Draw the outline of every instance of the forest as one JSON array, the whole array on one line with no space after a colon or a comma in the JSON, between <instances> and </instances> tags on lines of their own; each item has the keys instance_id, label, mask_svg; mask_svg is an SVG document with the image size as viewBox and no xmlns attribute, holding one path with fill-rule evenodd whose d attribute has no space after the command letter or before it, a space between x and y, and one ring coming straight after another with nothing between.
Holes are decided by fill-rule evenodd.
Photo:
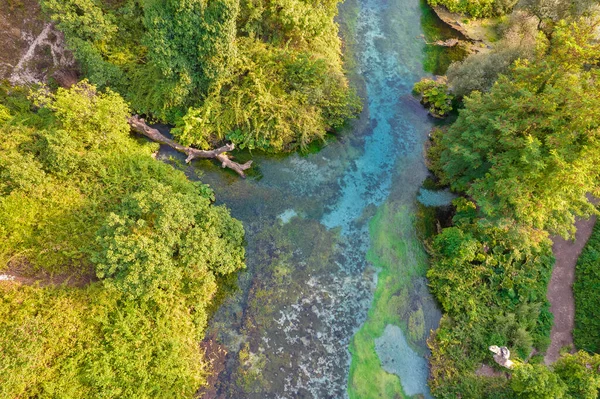
<instances>
[{"instance_id":1,"label":"forest","mask_svg":"<svg viewBox=\"0 0 600 399\"><path fill-rule=\"evenodd\" d=\"M523 4L509 17L503 38L491 52L473 55L449 68L447 84L428 81L428 90L423 90L425 80L414 86L433 115L447 114L448 110L435 105L453 106L452 95L460 98L458 114L448 126L434 131L428 157L439 184L461 194L454 202L453 223L429 240L431 266L427 273L432 291L445 311L440 326L428 342L432 351L430 384L435 397L504 398L596 398L600 387L600 357L597 353L598 320L594 302L597 298L597 238L592 237L578 263L575 283L576 311L575 347L581 350L575 354L565 353L551 368L544 365L542 354L549 345L552 320L546 293L554 261L551 236L574 238L576 218L588 218L598 212L588 195L598 196L598 110L600 48L596 31L600 21L594 9L564 8L564 14L542 16L535 13L550 3L539 2L535 5ZM515 363L510 380L497 373L491 377L476 373L479 365L492 357L487 347L493 344L508 346ZM469 3L463 11L475 16L487 15L485 11L469 11Z\"/></svg>"},{"instance_id":2,"label":"forest","mask_svg":"<svg viewBox=\"0 0 600 399\"><path fill-rule=\"evenodd\" d=\"M159 145L131 135L128 118L136 112L151 121L172 124L176 141L205 150L227 142L242 148L276 152L296 151L340 128L360 110L360 101L347 82L341 62L341 44L333 18L337 13L337 1L324 2L249 0L183 0L149 1L44 0L39 3L46 18L56 24L73 54L83 79L69 88L58 87L55 81L31 89L3 83L0 92L0 129L5 137L0 145L0 270L23 284L0 285L0 376L0 397L68 397L169 398L193 397L206 382L210 367L198 345L203 338L207 320L232 277L245 266L244 228L223 205L216 206L214 192L205 184L190 181L184 173L154 158Z\"/></svg>"},{"instance_id":3,"label":"forest","mask_svg":"<svg viewBox=\"0 0 600 399\"><path fill-rule=\"evenodd\" d=\"M280 152L302 148L339 128L361 108L358 98L348 85L341 62L341 43L333 19L337 12L337 0L319 1L287 0L193 0L143 1L41 0L42 9L66 36L66 41L89 81L100 89L108 87L122 95L136 113L152 116L155 120L175 124L174 135L183 144L206 149L226 139L242 148Z\"/></svg>"},{"instance_id":4,"label":"forest","mask_svg":"<svg viewBox=\"0 0 600 399\"><path fill-rule=\"evenodd\" d=\"M246 227L208 185L200 181L176 159L159 158L159 144L132 133L131 115L143 115L143 123L168 125L174 142L201 151L225 146L268 157L287 153L311 180L321 179L304 156L333 135L341 142L366 143L368 138L343 135L361 124L370 133L384 125L409 130L408 122L373 114L354 121L373 102L404 102L406 98L372 99L366 81L378 73L358 60L353 52L366 51L350 38L341 41L337 0L39 0L43 17L60 31L77 64L78 79L64 88L55 80L30 86L0 83L0 271L15 284L0 282L0 398L199 398L216 368L201 347L210 321L247 265L248 234L262 246L253 254L267 279L247 288L249 306L268 308L269 324L284 323L288 313L275 320L272 280L280 283L278 296L304 298L303 266L315 274L344 262L344 227L310 219L317 206L281 214L269 228ZM474 24L482 17L496 25L493 45L450 65L444 78L429 75L414 83L413 92L436 122L426 144L425 159L431 176L423 183L456 195L444 217L412 215L399 203L370 203L350 225L373 221L358 233L375 237L366 259L380 269L384 286L373 288L376 317L348 344L335 331L334 340L351 347L350 377L344 376L350 397L376 397L393 386L391 397L410 397L391 371L382 371L374 340L406 313L409 346L420 340L428 347L428 384L435 398L594 399L600 393L600 228L597 224L576 265L574 347L564 349L554 364L544 362L554 320L546 293L555 261L552 249L552 237L575 238L575 221L599 215L596 200L600 194L600 13L594 0L426 0L419 7L441 7ZM242 338L235 363L247 397L263 394L265 355ZM443 316L428 338L423 307L413 310L404 283L422 271ZM509 370L495 364L490 345L508 347L514 366ZM343 166L366 175L355 153L368 151L345 147ZM422 244L414 253L406 234L423 224ZM259 324L236 308L242 331L258 331ZM367 29L346 13L346 28L357 36ZM308 193L334 201L337 191ZM302 250L311 254L293 269L292 258L302 257ZM412 271L398 269L413 255ZM259 182L269 174L262 170L253 177ZM383 40L375 42L384 53L389 50ZM322 382L328 379L320 372L309 370ZM323 155L321 165L335 164ZM286 214L297 224L289 229ZM396 86L391 73L383 79ZM338 300L327 291L326 302ZM360 279L377 281L365 272ZM332 187L343 187L342 177ZM399 231L404 242L394 242ZM255 218L267 218L256 209Z\"/></svg>"}]
</instances>

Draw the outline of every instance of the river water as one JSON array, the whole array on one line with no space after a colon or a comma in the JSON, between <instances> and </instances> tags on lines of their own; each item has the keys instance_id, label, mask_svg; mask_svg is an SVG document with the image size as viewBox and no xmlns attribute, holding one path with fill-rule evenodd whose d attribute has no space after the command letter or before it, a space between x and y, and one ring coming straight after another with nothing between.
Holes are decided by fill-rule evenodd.
<instances>
[{"instance_id":1,"label":"river water","mask_svg":"<svg viewBox=\"0 0 600 399\"><path fill-rule=\"evenodd\" d=\"M427 17L419 0L349 0L341 6L341 16L354 36L352 48L356 61L357 85L362 88L364 111L352 129L340 135L317 153L276 157L254 154L251 175L244 180L208 161L200 161L189 167L181 166L191 178L199 178L214 189L218 203L228 205L233 216L243 222L246 230L247 270L240 273L237 288L227 296L212 318L207 333L227 350L226 365L216 386L219 394L227 398L346 398L351 357L348 349L350 340L366 319L377 282L377 271L365 260L370 244L368 225L377 208L388 201L413 209L419 188L427 173L423 158L423 146L433 122L410 92L414 82L427 75L423 65L432 61L432 49L425 45L422 26ZM428 397L424 341L408 346L399 327L388 326L385 337L375 337L378 348L386 348L387 358L382 360L386 370L404 378L403 389L408 394L421 393ZM427 298L424 308L427 327L435 328L440 314ZM164 159L182 157L164 148L159 155ZM402 369L421 372L403 375ZM421 295L428 295L422 283ZM392 363L405 365L395 369ZM433 63L438 70L438 56Z\"/></svg>"}]
</instances>

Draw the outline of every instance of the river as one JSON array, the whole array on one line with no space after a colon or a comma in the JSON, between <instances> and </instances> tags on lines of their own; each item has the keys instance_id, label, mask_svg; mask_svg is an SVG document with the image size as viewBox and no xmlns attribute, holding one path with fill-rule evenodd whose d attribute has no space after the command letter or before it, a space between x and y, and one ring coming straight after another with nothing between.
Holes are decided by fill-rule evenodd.
<instances>
[{"instance_id":1,"label":"river","mask_svg":"<svg viewBox=\"0 0 600 399\"><path fill-rule=\"evenodd\" d=\"M332 140L318 152L306 155L269 156L253 153L254 164L249 177L244 180L208 161L200 161L188 167L176 162L192 178L198 178L214 189L218 203L228 205L233 216L243 221L246 231L247 270L240 273L237 288L232 290L212 317L207 333L227 350L226 364L217 384L218 393L227 398L325 398L364 397L361 392L370 392L372 397L385 397L391 391L384 387L384 394L368 385L376 382L364 376L394 380L388 383L401 395L421 394L429 398L425 340L430 329L436 328L440 314L428 293L424 276L426 257L415 232L414 219L418 190L427 173L423 158L423 145L434 122L411 93L414 82L438 70L448 56L444 51L427 46L422 36L424 27L439 33L439 27L426 26L432 14L417 0L349 0L340 7L340 18L353 52L355 81L363 96L364 111L353 127ZM163 148L160 155L163 160L181 159L180 155ZM376 356L374 361L362 360L361 356Z\"/></svg>"}]
</instances>

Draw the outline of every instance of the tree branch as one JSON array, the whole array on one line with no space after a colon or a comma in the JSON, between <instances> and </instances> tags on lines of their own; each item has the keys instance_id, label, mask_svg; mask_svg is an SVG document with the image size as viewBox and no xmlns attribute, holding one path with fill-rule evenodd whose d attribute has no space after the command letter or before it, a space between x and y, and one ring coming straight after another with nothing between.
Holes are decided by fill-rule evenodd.
<instances>
[{"instance_id":1,"label":"tree branch","mask_svg":"<svg viewBox=\"0 0 600 399\"><path fill-rule=\"evenodd\" d=\"M227 144L219 148L211 150L201 150L184 146L172 140L161 134L158 130L148 126L144 120L137 115L133 115L127 120L133 130L147 137L156 142L167 145L172 148L187 155L186 164L197 158L211 158L219 160L223 168L229 168L233 170L245 179L244 171L251 168L252 160L242 164L232 161L226 153L233 150L235 147L233 143Z\"/></svg>"}]
</instances>

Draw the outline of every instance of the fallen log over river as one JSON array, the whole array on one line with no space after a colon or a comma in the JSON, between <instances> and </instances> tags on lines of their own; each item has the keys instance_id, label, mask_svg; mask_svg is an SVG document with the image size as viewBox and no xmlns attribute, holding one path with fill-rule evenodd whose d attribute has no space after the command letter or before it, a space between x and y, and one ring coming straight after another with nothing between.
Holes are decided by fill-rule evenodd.
<instances>
[{"instance_id":1,"label":"fallen log over river","mask_svg":"<svg viewBox=\"0 0 600 399\"><path fill-rule=\"evenodd\" d=\"M183 146L175 141L166 137L156 129L146 124L145 120L136 115L132 115L127 121L133 130L147 137L152 140L161 144L167 145L172 148L187 155L186 164L197 158L202 158L207 159L212 158L218 160L223 168L229 168L233 170L245 179L245 170L251 168L252 160L242 164L232 161L233 160L225 153L231 151L236 147L232 142L216 149L210 150L201 150L190 147Z\"/></svg>"}]
</instances>

